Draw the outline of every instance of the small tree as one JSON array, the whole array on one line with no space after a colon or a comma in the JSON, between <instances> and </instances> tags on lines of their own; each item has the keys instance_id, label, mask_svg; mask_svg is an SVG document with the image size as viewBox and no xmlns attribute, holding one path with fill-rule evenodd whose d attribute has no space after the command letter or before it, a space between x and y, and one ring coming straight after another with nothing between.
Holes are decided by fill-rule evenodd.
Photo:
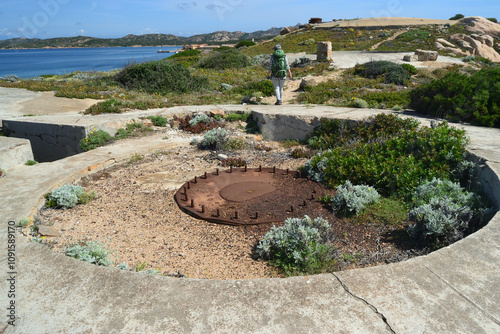
<instances>
[{"instance_id":1,"label":"small tree","mask_svg":"<svg viewBox=\"0 0 500 334\"><path fill-rule=\"evenodd\" d=\"M456 14L456 15L450 18L449 20L459 20L465 17L464 16L463 14Z\"/></svg>"}]
</instances>

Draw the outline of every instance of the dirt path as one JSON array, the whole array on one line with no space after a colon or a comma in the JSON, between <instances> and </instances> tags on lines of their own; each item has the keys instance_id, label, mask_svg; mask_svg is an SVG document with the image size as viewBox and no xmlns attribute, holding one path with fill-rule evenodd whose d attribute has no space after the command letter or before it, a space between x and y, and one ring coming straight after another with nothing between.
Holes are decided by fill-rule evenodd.
<instances>
[{"instance_id":1,"label":"dirt path","mask_svg":"<svg viewBox=\"0 0 500 334\"><path fill-rule=\"evenodd\" d=\"M388 38L387 39L375 44L376 45L371 46L370 49L373 50L377 49L381 44L387 42L387 41L391 41L395 39L400 35L407 31L406 29L402 29L398 31L393 35Z\"/></svg>"}]
</instances>

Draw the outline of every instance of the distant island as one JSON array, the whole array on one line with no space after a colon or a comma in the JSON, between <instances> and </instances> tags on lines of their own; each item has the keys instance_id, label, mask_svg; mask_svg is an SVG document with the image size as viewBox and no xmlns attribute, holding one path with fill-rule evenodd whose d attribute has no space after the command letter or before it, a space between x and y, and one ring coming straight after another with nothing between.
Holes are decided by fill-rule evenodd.
<instances>
[{"instance_id":1,"label":"distant island","mask_svg":"<svg viewBox=\"0 0 500 334\"><path fill-rule=\"evenodd\" d=\"M43 39L14 38L0 41L0 49L27 49L50 48L84 48L109 47L173 46L191 44L219 44L235 43L242 40L255 40L257 41L272 38L280 34L281 28L273 28L263 31L259 31L248 33L239 31L233 32L221 31L205 34L196 35L189 37L181 37L170 34L157 34L135 35L130 34L121 38L97 38L84 36Z\"/></svg>"}]
</instances>

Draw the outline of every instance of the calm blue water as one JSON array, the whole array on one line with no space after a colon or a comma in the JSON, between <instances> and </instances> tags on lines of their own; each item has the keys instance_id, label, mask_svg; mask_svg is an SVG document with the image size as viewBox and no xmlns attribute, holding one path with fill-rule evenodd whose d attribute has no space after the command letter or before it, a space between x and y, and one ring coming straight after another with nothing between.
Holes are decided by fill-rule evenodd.
<instances>
[{"instance_id":1,"label":"calm blue water","mask_svg":"<svg viewBox=\"0 0 500 334\"><path fill-rule=\"evenodd\" d=\"M124 47L102 48L55 49L4 50L0 50L0 77L11 74L16 75L21 78L32 78L44 74L55 74L59 75L79 71L109 71L114 69L121 68L132 62L141 62L153 60L158 60L169 57L173 53L157 53L158 50L176 50L180 47L172 46L174 47Z\"/></svg>"}]
</instances>

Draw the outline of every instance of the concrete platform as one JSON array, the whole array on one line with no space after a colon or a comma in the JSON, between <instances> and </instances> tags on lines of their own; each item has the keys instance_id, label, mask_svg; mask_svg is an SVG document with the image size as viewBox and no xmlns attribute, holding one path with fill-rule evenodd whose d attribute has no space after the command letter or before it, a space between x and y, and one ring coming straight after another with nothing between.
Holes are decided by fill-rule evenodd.
<instances>
[{"instance_id":1,"label":"concrete platform","mask_svg":"<svg viewBox=\"0 0 500 334\"><path fill-rule=\"evenodd\" d=\"M174 138L169 141L145 139L131 145L125 140L105 147L52 162L29 167L23 165L11 168L7 176L0 179L0 243L4 249L15 236L15 254L1 253L0 305L5 311L0 330L6 333L500 333L500 212L483 229L456 243L426 256L395 264L308 277L226 281L179 279L145 275L89 265L53 252L40 244L32 243L18 233L9 233L9 223L34 214L43 203L43 195L51 189L129 159L134 152L144 154L186 143ZM303 106L205 106L203 110L217 107L233 110L253 111L267 120L266 126L275 126L275 132L284 131L285 127L278 121L295 119L304 124L324 116L355 120L380 111L376 110ZM471 139L469 150L480 164L482 182L496 203L500 203L500 130L457 125L466 130ZM200 107L184 107L154 111L164 115L200 111ZM10 304L15 306L14 327L7 324ZM8 296L13 289L15 297ZM9 259L15 262L9 267Z\"/></svg>"}]
</instances>

